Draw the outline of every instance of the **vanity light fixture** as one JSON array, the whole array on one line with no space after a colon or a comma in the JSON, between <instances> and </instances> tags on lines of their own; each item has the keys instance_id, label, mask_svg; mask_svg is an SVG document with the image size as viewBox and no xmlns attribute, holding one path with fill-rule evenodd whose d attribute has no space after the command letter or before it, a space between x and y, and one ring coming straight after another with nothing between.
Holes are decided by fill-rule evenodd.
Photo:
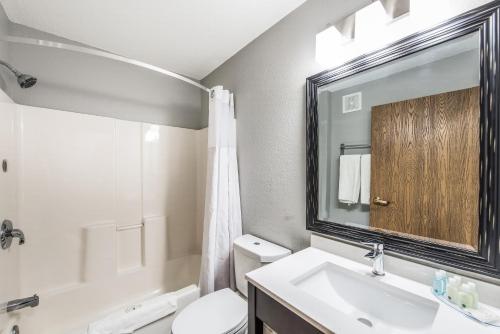
<instances>
[{"instance_id":1,"label":"vanity light fixture","mask_svg":"<svg viewBox=\"0 0 500 334\"><path fill-rule=\"evenodd\" d=\"M338 21L316 35L316 61L321 64L332 64L332 59L341 57L339 48L355 40L357 33L361 39L369 40L378 39L374 35L381 34L384 26L410 12L410 0L375 0L373 3L342 19Z\"/></svg>"},{"instance_id":2,"label":"vanity light fixture","mask_svg":"<svg viewBox=\"0 0 500 334\"><path fill-rule=\"evenodd\" d=\"M410 0L377 0L381 3L390 19L394 20L403 16L409 13L410 11Z\"/></svg>"},{"instance_id":3,"label":"vanity light fixture","mask_svg":"<svg viewBox=\"0 0 500 334\"><path fill-rule=\"evenodd\" d=\"M345 17L345 18L330 26L316 35L316 60L320 63L327 63L328 59L332 57L334 52L338 52L337 47L344 45L354 40L355 32L355 14Z\"/></svg>"}]
</instances>

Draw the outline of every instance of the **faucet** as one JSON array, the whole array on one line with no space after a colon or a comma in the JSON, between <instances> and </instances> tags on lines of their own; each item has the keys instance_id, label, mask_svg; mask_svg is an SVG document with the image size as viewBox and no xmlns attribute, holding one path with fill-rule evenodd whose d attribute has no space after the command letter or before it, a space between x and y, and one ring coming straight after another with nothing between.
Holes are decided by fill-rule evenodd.
<instances>
[{"instance_id":1,"label":"faucet","mask_svg":"<svg viewBox=\"0 0 500 334\"><path fill-rule=\"evenodd\" d=\"M31 297L14 300L8 302L6 306L6 312L10 312L14 311L28 307L35 307L39 305L39 298L36 294Z\"/></svg>"},{"instance_id":2,"label":"faucet","mask_svg":"<svg viewBox=\"0 0 500 334\"><path fill-rule=\"evenodd\" d=\"M362 242L363 245L368 245L373 247L373 249L363 257L369 260L374 262L373 263L372 273L377 276L383 276L385 275L383 258L384 254L384 246L382 243Z\"/></svg>"},{"instance_id":3,"label":"faucet","mask_svg":"<svg viewBox=\"0 0 500 334\"><path fill-rule=\"evenodd\" d=\"M13 238L18 238L19 240L19 245L21 245L25 243L25 238L24 234L21 230L17 229L14 229L13 226L12 222L8 220L4 220L1 225L0 230L0 245L2 249L6 249L10 248Z\"/></svg>"}]
</instances>

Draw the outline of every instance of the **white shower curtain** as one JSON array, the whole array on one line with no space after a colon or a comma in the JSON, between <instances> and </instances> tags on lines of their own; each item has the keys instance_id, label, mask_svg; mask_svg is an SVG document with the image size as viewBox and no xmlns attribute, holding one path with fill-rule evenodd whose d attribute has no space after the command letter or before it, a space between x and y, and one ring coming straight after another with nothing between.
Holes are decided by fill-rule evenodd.
<instances>
[{"instance_id":1,"label":"white shower curtain","mask_svg":"<svg viewBox=\"0 0 500 334\"><path fill-rule=\"evenodd\" d=\"M235 288L233 251L233 241L242 234L241 212L237 158L236 153L236 121L234 117L234 104L233 95L221 86L213 87L210 94L209 111L208 145L207 166L207 179L204 218L203 243L200 277L200 287L202 295L228 287Z\"/></svg>"}]
</instances>

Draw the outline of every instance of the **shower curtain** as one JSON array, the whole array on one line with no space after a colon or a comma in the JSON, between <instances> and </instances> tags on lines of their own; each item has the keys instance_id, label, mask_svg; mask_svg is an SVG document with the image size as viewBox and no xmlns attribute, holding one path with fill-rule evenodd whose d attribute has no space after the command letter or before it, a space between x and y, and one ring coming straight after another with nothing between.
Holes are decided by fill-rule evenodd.
<instances>
[{"instance_id":1,"label":"shower curtain","mask_svg":"<svg viewBox=\"0 0 500 334\"><path fill-rule=\"evenodd\" d=\"M242 234L241 212L237 158L236 153L236 121L234 117L234 104L233 96L228 90L224 90L222 86L212 88L210 95L209 110L208 147L207 162L207 175L204 220L202 258L200 276L200 287L202 295L228 287L235 288L233 246L233 241Z\"/></svg>"}]
</instances>

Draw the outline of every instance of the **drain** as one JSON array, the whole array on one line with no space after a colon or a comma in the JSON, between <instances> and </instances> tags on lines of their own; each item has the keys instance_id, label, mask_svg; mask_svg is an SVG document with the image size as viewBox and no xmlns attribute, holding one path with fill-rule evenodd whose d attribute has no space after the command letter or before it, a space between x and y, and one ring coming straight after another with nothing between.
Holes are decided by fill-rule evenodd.
<instances>
[{"instance_id":1,"label":"drain","mask_svg":"<svg viewBox=\"0 0 500 334\"><path fill-rule=\"evenodd\" d=\"M373 325L371 321L365 318L358 318L357 320L363 324L369 327L373 327Z\"/></svg>"}]
</instances>

